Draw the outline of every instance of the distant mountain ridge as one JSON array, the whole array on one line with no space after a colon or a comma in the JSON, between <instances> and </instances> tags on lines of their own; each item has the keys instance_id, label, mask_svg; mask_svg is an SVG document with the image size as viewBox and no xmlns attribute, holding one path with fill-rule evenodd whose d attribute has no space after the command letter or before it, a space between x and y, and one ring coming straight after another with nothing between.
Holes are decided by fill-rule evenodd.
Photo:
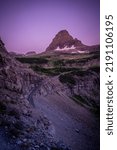
<instances>
[{"instance_id":1,"label":"distant mountain ridge","mask_svg":"<svg viewBox=\"0 0 117 150\"><path fill-rule=\"evenodd\" d=\"M36 52L34 51L30 51L28 52L24 55L29 56L36 55Z\"/></svg>"}]
</instances>

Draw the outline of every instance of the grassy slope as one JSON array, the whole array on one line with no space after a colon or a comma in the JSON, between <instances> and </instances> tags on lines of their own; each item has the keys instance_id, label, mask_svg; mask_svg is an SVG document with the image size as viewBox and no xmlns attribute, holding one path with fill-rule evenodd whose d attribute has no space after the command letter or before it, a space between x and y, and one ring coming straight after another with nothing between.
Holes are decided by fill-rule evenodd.
<instances>
[{"instance_id":1,"label":"grassy slope","mask_svg":"<svg viewBox=\"0 0 117 150\"><path fill-rule=\"evenodd\" d=\"M82 54L63 54L59 55L59 56L55 54L56 55L38 55L31 57L17 57L16 59L21 62L24 63L26 63L30 65L30 69L31 68L35 71L42 74L56 76L54 75L58 75L62 73L74 71L78 71L87 70L89 68L99 68L99 52L98 53ZM95 61L98 62L98 63L95 63ZM94 63L91 62L94 61Z\"/></svg>"},{"instance_id":2,"label":"grassy slope","mask_svg":"<svg viewBox=\"0 0 117 150\"><path fill-rule=\"evenodd\" d=\"M50 76L58 76L59 80L62 84L66 84L69 86L73 86L77 84L75 78L77 76L83 76L87 74L91 71L98 73L100 72L99 56L99 52L94 52L96 53L84 54L77 54L79 55L73 54L63 54L59 55L59 56L55 54L53 55L38 55L31 57L23 57L15 58L18 60L23 63L29 64L30 65L28 66L41 75ZM87 102L83 99L81 95L73 95L72 99L79 103L80 104L85 106L86 105L88 106Z\"/></svg>"}]
</instances>

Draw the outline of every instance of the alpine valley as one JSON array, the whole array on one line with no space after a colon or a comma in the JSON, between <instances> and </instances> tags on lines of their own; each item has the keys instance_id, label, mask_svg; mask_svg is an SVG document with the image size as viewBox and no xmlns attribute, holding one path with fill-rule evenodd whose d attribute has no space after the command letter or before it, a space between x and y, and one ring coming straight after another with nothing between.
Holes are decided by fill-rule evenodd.
<instances>
[{"instance_id":1,"label":"alpine valley","mask_svg":"<svg viewBox=\"0 0 117 150\"><path fill-rule=\"evenodd\" d=\"M33 51L23 55L12 53L8 53L2 40L0 40L0 136L1 150L72 150L99 150L100 144L100 45L87 46L77 39L72 37L67 30L63 30L57 33L50 44L43 53L38 54Z\"/></svg>"}]
</instances>

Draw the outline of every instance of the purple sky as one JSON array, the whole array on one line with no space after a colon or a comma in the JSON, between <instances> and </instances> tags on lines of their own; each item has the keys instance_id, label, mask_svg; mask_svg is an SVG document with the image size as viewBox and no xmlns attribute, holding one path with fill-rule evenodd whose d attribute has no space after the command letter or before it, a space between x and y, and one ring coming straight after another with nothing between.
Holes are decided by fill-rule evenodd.
<instances>
[{"instance_id":1,"label":"purple sky","mask_svg":"<svg viewBox=\"0 0 117 150\"><path fill-rule=\"evenodd\" d=\"M39 52L44 51L50 43L55 35L61 30L65 29L75 38L77 38L83 42L84 44L89 45L99 44L100 40L100 0L0 0L0 35L8 50L9 51L14 51L20 53L24 53L28 51L34 51L32 50Z\"/></svg>"}]
</instances>

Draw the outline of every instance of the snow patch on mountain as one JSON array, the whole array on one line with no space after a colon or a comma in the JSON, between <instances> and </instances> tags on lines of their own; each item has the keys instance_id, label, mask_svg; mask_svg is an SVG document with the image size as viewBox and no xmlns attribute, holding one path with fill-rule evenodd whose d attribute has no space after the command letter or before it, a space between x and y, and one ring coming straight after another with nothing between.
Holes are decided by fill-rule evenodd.
<instances>
[{"instance_id":1,"label":"snow patch on mountain","mask_svg":"<svg viewBox=\"0 0 117 150\"><path fill-rule=\"evenodd\" d=\"M69 47L65 46L64 48L60 48L59 46L54 50L58 51L69 50L77 49L76 48L73 44L71 47Z\"/></svg>"},{"instance_id":2,"label":"snow patch on mountain","mask_svg":"<svg viewBox=\"0 0 117 150\"><path fill-rule=\"evenodd\" d=\"M76 53L81 53L79 54L88 53L88 51L78 50L77 47L76 48L73 44L71 47L65 46L64 48L60 48L59 46L54 50L57 51L66 51L73 54Z\"/></svg>"}]
</instances>

